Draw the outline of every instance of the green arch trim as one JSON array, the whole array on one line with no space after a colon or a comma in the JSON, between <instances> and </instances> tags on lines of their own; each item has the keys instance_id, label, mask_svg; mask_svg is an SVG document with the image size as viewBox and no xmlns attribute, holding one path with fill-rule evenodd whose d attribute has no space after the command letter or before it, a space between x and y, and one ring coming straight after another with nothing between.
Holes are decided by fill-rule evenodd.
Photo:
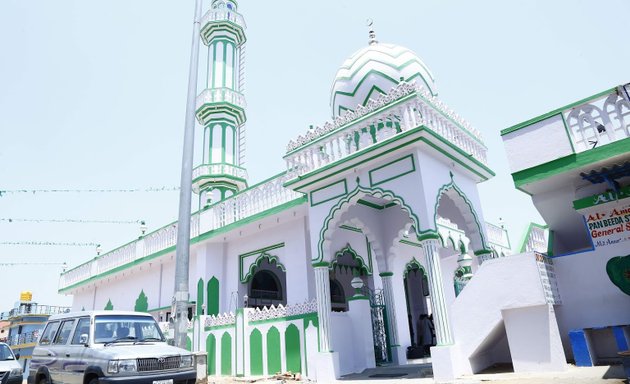
<instances>
[{"instance_id":1,"label":"green arch trim","mask_svg":"<svg viewBox=\"0 0 630 384\"><path fill-rule=\"evenodd\" d=\"M207 303L207 315L215 315L215 316L219 314L219 280L214 276L207 282L207 293L206 297Z\"/></svg>"},{"instance_id":2,"label":"green arch trim","mask_svg":"<svg viewBox=\"0 0 630 384\"><path fill-rule=\"evenodd\" d=\"M114 309L113 305L110 298L109 300L108 298L108 301L105 307L104 306L104 310L112 310Z\"/></svg>"},{"instance_id":3,"label":"green arch trim","mask_svg":"<svg viewBox=\"0 0 630 384\"><path fill-rule=\"evenodd\" d=\"M214 334L210 333L207 337L206 341L207 363L207 373L210 377L210 375L216 375L216 338Z\"/></svg>"},{"instance_id":4,"label":"green arch trim","mask_svg":"<svg viewBox=\"0 0 630 384\"><path fill-rule=\"evenodd\" d=\"M406 264L404 269L403 278L407 278L409 272L411 272L416 266L418 270L420 270L423 275L426 276L427 274L425 269L414 257L411 261Z\"/></svg>"},{"instance_id":5,"label":"green arch trim","mask_svg":"<svg viewBox=\"0 0 630 384\"><path fill-rule=\"evenodd\" d=\"M481 228L481 225L479 221L478 216L472 204L465 194L456 184L452 179L450 182L440 187L436 196L436 202L434 208L434 222L435 228L437 228L438 208L440 199L448 190L452 189L459 195L469 208L472 215L474 219L475 224L477 227L477 232L479 235L482 249L489 249L485 236Z\"/></svg>"},{"instance_id":6,"label":"green arch trim","mask_svg":"<svg viewBox=\"0 0 630 384\"><path fill-rule=\"evenodd\" d=\"M356 252L348 243L344 248L335 253L334 260L330 263L330 267L334 269L335 268L336 260L340 257L346 252L349 252L353 259L359 263L359 268L367 275L372 275L371 264L371 260L369 263L369 267L363 259L363 257ZM369 241L368 244L369 246Z\"/></svg>"},{"instance_id":7,"label":"green arch trim","mask_svg":"<svg viewBox=\"0 0 630 384\"><path fill-rule=\"evenodd\" d=\"M269 264L273 264L284 272L286 272L285 266L280 262L278 257L270 254L266 252L262 252L254 262L250 266L247 273L240 282L244 283L248 283L253 276L255 271L261 264L264 259L267 259Z\"/></svg>"},{"instance_id":8,"label":"green arch trim","mask_svg":"<svg viewBox=\"0 0 630 384\"><path fill-rule=\"evenodd\" d=\"M221 339L221 376L232 376L232 337L228 332L224 332Z\"/></svg>"},{"instance_id":9,"label":"green arch trim","mask_svg":"<svg viewBox=\"0 0 630 384\"><path fill-rule=\"evenodd\" d=\"M204 300L204 282L202 278L198 279L197 288L196 310L196 312L197 316L202 315L203 306Z\"/></svg>"},{"instance_id":10,"label":"green arch trim","mask_svg":"<svg viewBox=\"0 0 630 384\"><path fill-rule=\"evenodd\" d=\"M281 372L281 351L280 334L278 330L274 325L268 331L266 336L267 340L267 375L273 375L278 372Z\"/></svg>"},{"instance_id":11,"label":"green arch trim","mask_svg":"<svg viewBox=\"0 0 630 384\"><path fill-rule=\"evenodd\" d=\"M399 205L407 212L413 221L415 228L419 228L419 220L411 208L405 203L404 199L391 191L376 187L372 188L365 188L358 184L356 188L340 200L331 208L325 219L319 234L318 249L318 254L316 259L312 259L312 263L323 261L324 255L324 237L329 228L331 222L339 211L346 205L352 202L355 197L361 194L370 194L375 197L380 198L389 198Z\"/></svg>"},{"instance_id":12,"label":"green arch trim","mask_svg":"<svg viewBox=\"0 0 630 384\"><path fill-rule=\"evenodd\" d=\"M285 346L286 366L286 370L295 373L302 372L301 361L300 340L300 336L299 331L296 325L290 324L285 331Z\"/></svg>"},{"instance_id":13,"label":"green arch trim","mask_svg":"<svg viewBox=\"0 0 630 384\"><path fill-rule=\"evenodd\" d=\"M263 376L263 353L262 334L256 327L250 334L250 376Z\"/></svg>"}]
</instances>

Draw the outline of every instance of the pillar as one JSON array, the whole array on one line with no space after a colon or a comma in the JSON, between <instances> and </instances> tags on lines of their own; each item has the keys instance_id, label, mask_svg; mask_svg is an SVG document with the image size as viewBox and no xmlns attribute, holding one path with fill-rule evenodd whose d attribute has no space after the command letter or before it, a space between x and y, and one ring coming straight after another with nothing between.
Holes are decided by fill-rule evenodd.
<instances>
[{"instance_id":1,"label":"pillar","mask_svg":"<svg viewBox=\"0 0 630 384\"><path fill-rule=\"evenodd\" d=\"M427 267L427 274L431 298L433 318L435 327L437 343L438 346L449 345L454 343L451 331L450 321L448 316L442 280L441 262L438 250L439 243L437 239L428 239L421 242L425 256Z\"/></svg>"},{"instance_id":2,"label":"pillar","mask_svg":"<svg viewBox=\"0 0 630 384\"><path fill-rule=\"evenodd\" d=\"M330 314L331 308L330 295L329 264L328 262L322 262L314 264L317 305L317 309L319 324L319 348L320 352L326 352L330 351Z\"/></svg>"}]
</instances>

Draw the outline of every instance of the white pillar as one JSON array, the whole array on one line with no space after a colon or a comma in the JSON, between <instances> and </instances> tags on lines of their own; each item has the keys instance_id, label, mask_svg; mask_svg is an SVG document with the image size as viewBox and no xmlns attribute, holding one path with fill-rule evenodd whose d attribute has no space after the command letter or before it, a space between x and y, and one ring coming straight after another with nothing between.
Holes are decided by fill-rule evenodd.
<instances>
[{"instance_id":1,"label":"white pillar","mask_svg":"<svg viewBox=\"0 0 630 384\"><path fill-rule=\"evenodd\" d=\"M435 328L437 343L438 346L454 344L451 332L450 321L448 316L442 280L441 263L438 250L439 243L437 239L428 239L421 242L424 251L427 267L427 272L432 306L432 310Z\"/></svg>"},{"instance_id":2,"label":"white pillar","mask_svg":"<svg viewBox=\"0 0 630 384\"><path fill-rule=\"evenodd\" d=\"M329 263L325 262L321 262L314 265L317 302L317 309L319 324L319 348L320 352L330 352L330 315L331 307L330 296Z\"/></svg>"},{"instance_id":3,"label":"white pillar","mask_svg":"<svg viewBox=\"0 0 630 384\"><path fill-rule=\"evenodd\" d=\"M397 321L396 323L395 307L393 295L392 279L393 273L391 272L383 272L378 275L381 277L383 288L383 293L386 310L388 324L390 340L391 347L398 346Z\"/></svg>"}]
</instances>

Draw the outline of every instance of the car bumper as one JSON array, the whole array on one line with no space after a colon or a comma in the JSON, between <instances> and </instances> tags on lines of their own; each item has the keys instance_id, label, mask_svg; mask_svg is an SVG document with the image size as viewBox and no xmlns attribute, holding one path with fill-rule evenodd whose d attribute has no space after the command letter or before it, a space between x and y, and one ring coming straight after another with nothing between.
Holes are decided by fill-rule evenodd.
<instances>
[{"instance_id":1,"label":"car bumper","mask_svg":"<svg viewBox=\"0 0 630 384\"><path fill-rule=\"evenodd\" d=\"M4 381L3 384L22 384L23 380L22 376L21 375L19 376L12 376L7 379L5 383Z\"/></svg>"},{"instance_id":2,"label":"car bumper","mask_svg":"<svg viewBox=\"0 0 630 384\"><path fill-rule=\"evenodd\" d=\"M173 384L194 384L196 381L196 371L192 370L193 371L179 372L163 372L152 374L146 374L134 376L104 376L99 378L99 384L116 384L118 383L123 384L152 384L156 381L173 379Z\"/></svg>"}]
</instances>

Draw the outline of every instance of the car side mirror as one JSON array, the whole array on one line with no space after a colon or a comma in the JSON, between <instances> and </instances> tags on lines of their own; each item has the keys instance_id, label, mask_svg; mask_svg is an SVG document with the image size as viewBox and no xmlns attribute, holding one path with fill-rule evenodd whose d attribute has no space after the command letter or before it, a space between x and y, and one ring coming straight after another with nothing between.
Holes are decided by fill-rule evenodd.
<instances>
[{"instance_id":1,"label":"car side mirror","mask_svg":"<svg viewBox=\"0 0 630 384\"><path fill-rule=\"evenodd\" d=\"M87 346L88 342L89 336L88 334L81 334L80 337L80 341L79 339L80 344Z\"/></svg>"},{"instance_id":2,"label":"car side mirror","mask_svg":"<svg viewBox=\"0 0 630 384\"><path fill-rule=\"evenodd\" d=\"M15 356L15 357L18 361L20 358L20 353L16 353Z\"/></svg>"}]
</instances>

